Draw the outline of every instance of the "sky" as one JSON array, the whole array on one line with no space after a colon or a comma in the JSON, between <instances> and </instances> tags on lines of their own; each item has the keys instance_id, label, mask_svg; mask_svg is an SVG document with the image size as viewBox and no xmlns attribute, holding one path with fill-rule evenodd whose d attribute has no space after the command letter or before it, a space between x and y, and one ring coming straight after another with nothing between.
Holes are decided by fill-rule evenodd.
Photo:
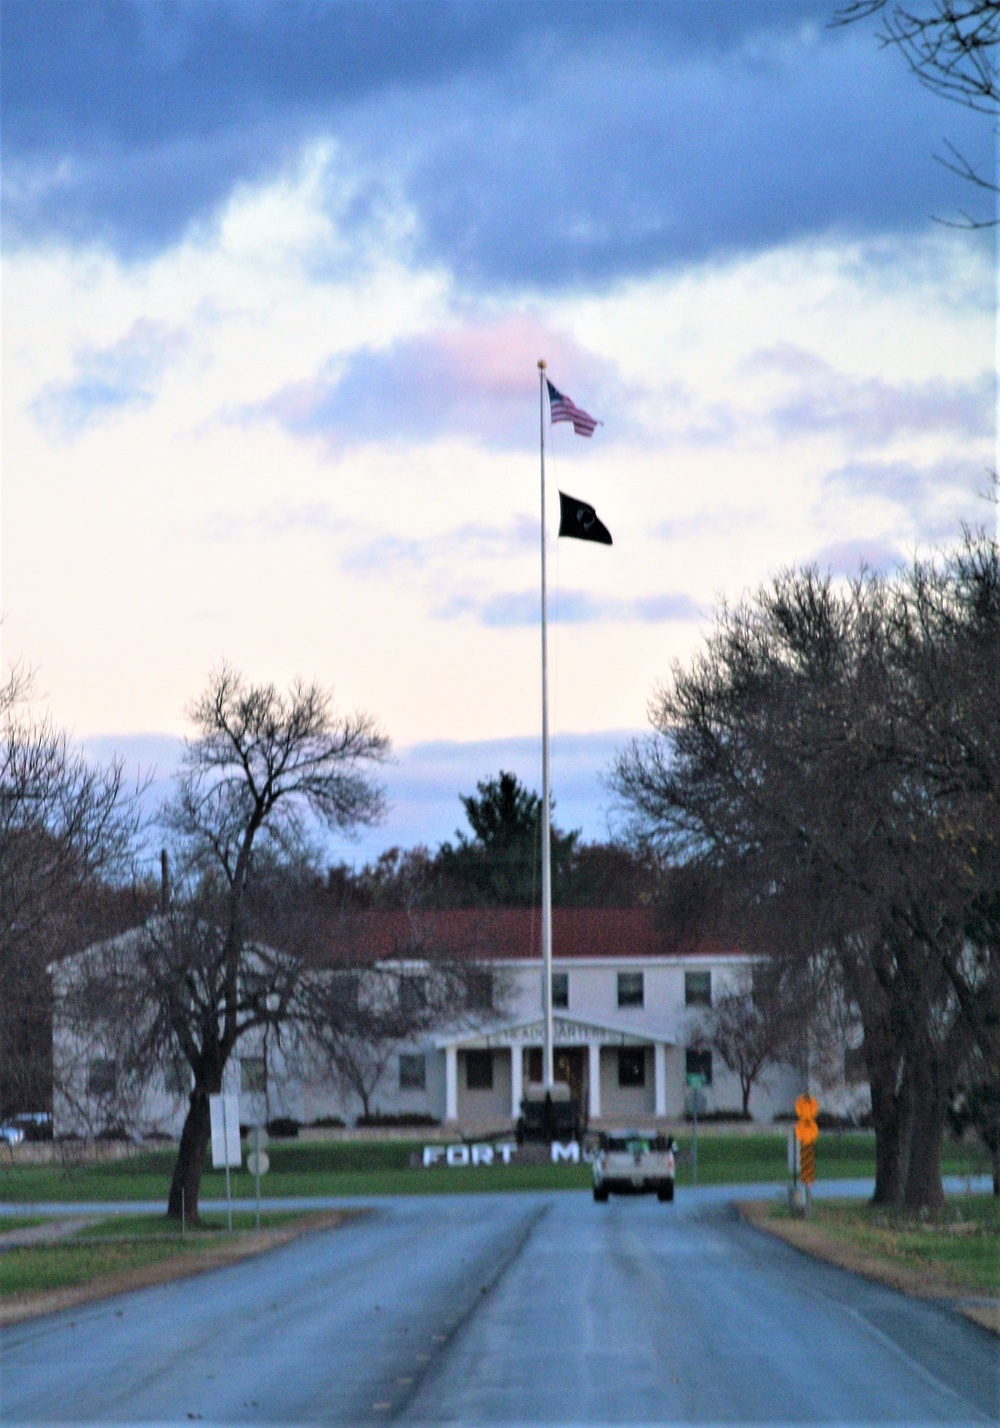
<instances>
[{"instance_id":1,"label":"sky","mask_svg":"<svg viewBox=\"0 0 1000 1428\"><path fill-rule=\"evenodd\" d=\"M563 423L547 432L550 689L556 822L600 839L618 826L606 779L616 748L645 727L653 687L700 647L717 606L792 564L814 563L839 577L866 565L888 571L997 516L986 495L996 462L994 233L961 225L981 199L938 161L950 144L992 172L990 122L925 91L870 24L831 27L836 0L677 0L577 3L104 3L6 0L2 57L2 451L0 595L2 660L34 669L38 701L96 758L118 754L167 790L191 702L223 659L255 680L319 679L345 708L370 710L393 740L385 823L330 852L356 863L391 845L436 844L463 822L458 796L503 767L540 786L538 358L557 387L604 423L585 441ZM556 538L559 489L592 503L615 539L611 548Z\"/></svg>"}]
</instances>

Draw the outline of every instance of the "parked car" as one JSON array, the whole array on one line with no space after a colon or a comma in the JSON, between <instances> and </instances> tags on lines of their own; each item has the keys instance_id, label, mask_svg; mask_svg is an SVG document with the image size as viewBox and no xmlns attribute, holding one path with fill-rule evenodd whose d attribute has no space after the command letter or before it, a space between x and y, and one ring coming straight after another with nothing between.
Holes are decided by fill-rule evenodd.
<instances>
[{"instance_id":1,"label":"parked car","mask_svg":"<svg viewBox=\"0 0 1000 1428\"><path fill-rule=\"evenodd\" d=\"M20 1144L25 1138L25 1132L21 1127L13 1125L0 1125L0 1140L10 1145Z\"/></svg>"},{"instance_id":2,"label":"parked car","mask_svg":"<svg viewBox=\"0 0 1000 1428\"><path fill-rule=\"evenodd\" d=\"M675 1146L672 1137L660 1135L653 1131L627 1129L602 1133L598 1150L593 1161L593 1194L595 1201L606 1202L611 1194L633 1194L656 1193L660 1201L674 1200Z\"/></svg>"}]
</instances>

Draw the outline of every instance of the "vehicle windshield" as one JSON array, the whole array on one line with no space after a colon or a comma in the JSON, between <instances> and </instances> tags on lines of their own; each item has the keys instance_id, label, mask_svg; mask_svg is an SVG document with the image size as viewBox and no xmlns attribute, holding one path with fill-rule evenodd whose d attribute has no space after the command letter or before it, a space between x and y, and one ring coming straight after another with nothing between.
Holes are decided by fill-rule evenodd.
<instances>
[{"instance_id":1,"label":"vehicle windshield","mask_svg":"<svg viewBox=\"0 0 1000 1428\"><path fill-rule=\"evenodd\" d=\"M645 1137L609 1137L607 1147L610 1151L623 1152L634 1154L650 1150L650 1139Z\"/></svg>"}]
</instances>

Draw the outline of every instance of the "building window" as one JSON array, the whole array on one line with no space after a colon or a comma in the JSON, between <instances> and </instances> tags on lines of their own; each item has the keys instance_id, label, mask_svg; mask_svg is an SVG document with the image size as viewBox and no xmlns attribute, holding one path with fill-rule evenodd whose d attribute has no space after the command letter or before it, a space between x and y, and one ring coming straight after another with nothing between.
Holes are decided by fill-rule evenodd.
<instances>
[{"instance_id":1,"label":"building window","mask_svg":"<svg viewBox=\"0 0 1000 1428\"><path fill-rule=\"evenodd\" d=\"M361 980L359 974L355 971L338 971L333 974L331 981L331 986L334 991L335 999L344 1014L350 1015L355 1014L359 1011L361 1004Z\"/></svg>"},{"instance_id":2,"label":"building window","mask_svg":"<svg viewBox=\"0 0 1000 1428\"><path fill-rule=\"evenodd\" d=\"M641 1087L645 1085L646 1058L644 1048L621 1048L618 1052L618 1083L620 1087Z\"/></svg>"},{"instance_id":3,"label":"building window","mask_svg":"<svg viewBox=\"0 0 1000 1428\"><path fill-rule=\"evenodd\" d=\"M240 1090L244 1093L262 1093L266 1091L267 1085L266 1063L264 1056L247 1056L240 1059Z\"/></svg>"},{"instance_id":4,"label":"building window","mask_svg":"<svg viewBox=\"0 0 1000 1428\"><path fill-rule=\"evenodd\" d=\"M185 1057L177 1054L168 1058L164 1068L164 1079L166 1093L173 1095L188 1095L191 1089L192 1076L190 1067Z\"/></svg>"},{"instance_id":5,"label":"building window","mask_svg":"<svg viewBox=\"0 0 1000 1428\"><path fill-rule=\"evenodd\" d=\"M690 1007L710 1007L712 1003L711 980L711 971L687 971L685 975L685 1006Z\"/></svg>"},{"instance_id":6,"label":"building window","mask_svg":"<svg viewBox=\"0 0 1000 1428\"><path fill-rule=\"evenodd\" d=\"M401 1090L424 1091L426 1084L426 1063L424 1054L418 1054L402 1053L399 1058L399 1086Z\"/></svg>"},{"instance_id":7,"label":"building window","mask_svg":"<svg viewBox=\"0 0 1000 1428\"><path fill-rule=\"evenodd\" d=\"M489 1011L493 1009L493 974L489 971L475 971L469 974L466 990L468 1008L477 1011Z\"/></svg>"},{"instance_id":8,"label":"building window","mask_svg":"<svg viewBox=\"0 0 1000 1428\"><path fill-rule=\"evenodd\" d=\"M470 1090L493 1090L493 1057L491 1051L484 1051L467 1051L466 1056L466 1087Z\"/></svg>"},{"instance_id":9,"label":"building window","mask_svg":"<svg viewBox=\"0 0 1000 1428\"><path fill-rule=\"evenodd\" d=\"M709 1087L712 1083L712 1053L710 1050L692 1049L688 1048L686 1052L686 1073L687 1077L698 1076L703 1077L703 1084Z\"/></svg>"},{"instance_id":10,"label":"building window","mask_svg":"<svg viewBox=\"0 0 1000 1428\"><path fill-rule=\"evenodd\" d=\"M401 978L399 985L399 1004L401 1013L405 1017L415 1017L427 1007L427 978L422 976L409 975Z\"/></svg>"},{"instance_id":11,"label":"building window","mask_svg":"<svg viewBox=\"0 0 1000 1428\"><path fill-rule=\"evenodd\" d=\"M89 1094L95 1096L109 1096L115 1094L117 1083L117 1072L116 1063L113 1059L101 1058L94 1058L88 1064L88 1077L87 1082Z\"/></svg>"},{"instance_id":12,"label":"building window","mask_svg":"<svg viewBox=\"0 0 1000 1428\"><path fill-rule=\"evenodd\" d=\"M644 977L642 972L620 972L617 978L617 1003L619 1008L644 1006Z\"/></svg>"},{"instance_id":13,"label":"building window","mask_svg":"<svg viewBox=\"0 0 1000 1428\"><path fill-rule=\"evenodd\" d=\"M569 1005L569 980L568 973L555 971L552 975L552 1007L559 1009L567 1009Z\"/></svg>"},{"instance_id":14,"label":"building window","mask_svg":"<svg viewBox=\"0 0 1000 1428\"><path fill-rule=\"evenodd\" d=\"M855 1048L845 1046L844 1057L844 1080L847 1085L857 1085L868 1081L868 1072L863 1045Z\"/></svg>"}]
</instances>

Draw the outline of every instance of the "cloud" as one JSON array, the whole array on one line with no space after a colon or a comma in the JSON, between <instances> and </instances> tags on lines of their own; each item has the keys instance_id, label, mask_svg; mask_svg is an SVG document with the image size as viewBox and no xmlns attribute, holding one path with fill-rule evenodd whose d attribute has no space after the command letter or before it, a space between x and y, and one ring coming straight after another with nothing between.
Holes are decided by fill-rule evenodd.
<instances>
[{"instance_id":1,"label":"cloud","mask_svg":"<svg viewBox=\"0 0 1000 1428\"><path fill-rule=\"evenodd\" d=\"M825 493L834 497L844 492L851 500L867 497L877 499L897 508L908 520L912 541L933 543L952 540L963 522L972 526L983 522L990 475L985 465L961 457L945 457L927 465L903 460L887 462L863 461L849 463L829 473L824 482Z\"/></svg>"},{"instance_id":2,"label":"cloud","mask_svg":"<svg viewBox=\"0 0 1000 1428\"><path fill-rule=\"evenodd\" d=\"M832 432L854 446L884 446L901 435L946 432L970 438L991 435L994 423L995 377L989 372L971 380L950 382L936 377L922 382L893 383L878 377L857 377L840 372L814 354L785 343L753 354L744 366L748 373L763 373L791 379L797 390L771 404L768 416L780 436Z\"/></svg>"},{"instance_id":3,"label":"cloud","mask_svg":"<svg viewBox=\"0 0 1000 1428\"><path fill-rule=\"evenodd\" d=\"M108 347L83 349L76 357L74 375L70 380L48 383L30 405L38 423L68 439L75 436L88 427L119 412L147 407L154 399L159 382L169 364L187 347L187 334L160 322L142 318L137 320L120 340Z\"/></svg>"},{"instance_id":4,"label":"cloud","mask_svg":"<svg viewBox=\"0 0 1000 1428\"><path fill-rule=\"evenodd\" d=\"M888 573L906 563L908 557L894 543L876 538L859 538L837 542L824 546L809 557L803 564L816 566L822 571L829 570L832 575L857 575L863 567L876 572Z\"/></svg>"},{"instance_id":5,"label":"cloud","mask_svg":"<svg viewBox=\"0 0 1000 1428\"><path fill-rule=\"evenodd\" d=\"M473 792L479 781L496 776L501 769L512 771L530 789L539 790L541 785L541 735L466 742L438 741L416 744L398 751L396 763L385 773L391 812L382 828L362 834L362 841L350 861L363 862L392 844L407 847L422 843L433 848L454 834L456 827L466 824L459 796ZM562 829L581 829L587 841L607 838L610 800L603 781L615 757L637 731L612 729L583 734L555 733L551 741L551 778L556 807L555 822Z\"/></svg>"},{"instance_id":6,"label":"cloud","mask_svg":"<svg viewBox=\"0 0 1000 1428\"><path fill-rule=\"evenodd\" d=\"M699 620L703 614L690 596L681 592L626 598L605 597L585 591L568 589L550 595L548 609L549 622L567 624L620 623L658 623ZM505 592L486 597L455 595L440 603L432 613L438 618L446 620L472 616L486 627L501 628L538 625L540 617L540 594L537 590Z\"/></svg>"},{"instance_id":7,"label":"cloud","mask_svg":"<svg viewBox=\"0 0 1000 1428\"><path fill-rule=\"evenodd\" d=\"M384 574L386 570L403 566L418 569L437 569L448 562L504 559L537 549L539 538L538 521L521 515L504 526L492 526L485 523L473 522L423 538L410 538L389 534L380 534L356 543L341 557L341 568L348 572L363 574L372 573Z\"/></svg>"},{"instance_id":8,"label":"cloud","mask_svg":"<svg viewBox=\"0 0 1000 1428\"><path fill-rule=\"evenodd\" d=\"M371 441L418 439L429 440L443 434L460 434L492 447L534 446L538 439L536 359L544 356L567 388L586 388L588 408L622 401L610 365L526 314L497 320L473 321L403 339L379 351L368 348L332 363L314 379L287 386L268 399L238 413L238 420L273 419L285 430L299 437L319 437L332 447Z\"/></svg>"},{"instance_id":9,"label":"cloud","mask_svg":"<svg viewBox=\"0 0 1000 1428\"><path fill-rule=\"evenodd\" d=\"M983 467L962 457L941 459L929 465L922 466L908 461L879 462L875 461L852 462L829 473L825 479L826 486L839 487L856 496L876 496L912 510L930 497L938 497L944 492L966 495L985 489L986 473Z\"/></svg>"},{"instance_id":10,"label":"cloud","mask_svg":"<svg viewBox=\"0 0 1000 1428\"><path fill-rule=\"evenodd\" d=\"M5 240L107 245L128 259L159 252L220 213L236 189L283 173L316 139L335 138L363 173L384 176L386 194L398 191L416 214L415 244L424 261L445 265L472 288L557 287L647 272L710 255L766 247L818 232L923 227L929 213L951 212L967 198L962 184L931 161L943 132L972 158L989 157L990 127L957 106L944 114L892 54L881 54L870 26L831 31L829 0L745 5L686 0L665 4L400 4L274 5L258 3L73 5L37 0L7 8L3 47Z\"/></svg>"},{"instance_id":11,"label":"cloud","mask_svg":"<svg viewBox=\"0 0 1000 1428\"><path fill-rule=\"evenodd\" d=\"M271 540L307 533L338 537L340 545L339 567L349 575L381 574L404 567L412 570L437 569L450 562L503 560L537 550L539 537L537 518L518 515L502 526L478 521L420 536L404 536L391 532L374 530L337 514L329 504L318 502L309 502L277 507L247 515L215 514L197 528L200 537L214 541L239 541L249 536Z\"/></svg>"},{"instance_id":12,"label":"cloud","mask_svg":"<svg viewBox=\"0 0 1000 1428\"><path fill-rule=\"evenodd\" d=\"M688 516L671 518L657 524L650 532L654 537L669 542L695 542L707 537L713 537L747 529L762 522L763 516L760 511L726 509L719 511L707 511Z\"/></svg>"},{"instance_id":13,"label":"cloud","mask_svg":"<svg viewBox=\"0 0 1000 1428\"><path fill-rule=\"evenodd\" d=\"M465 822L459 795L473 792L478 781L495 776L501 769L511 770L529 789L540 789L540 735L474 741L438 740L409 745L394 751L393 762L381 771L387 791L388 811L385 822L375 828L358 830L357 836L334 835L326 841L324 852L331 861L343 860L359 866L392 845L407 848L420 844L435 848ZM555 733L551 741L552 784L556 802L555 822L563 829L581 829L587 841L607 838L611 800L602 781L617 754L638 731L609 729L588 733ZM146 823L142 854L155 869L164 835L155 822L161 806L172 792L172 780L180 768L184 750L184 740L166 735L137 733L88 737L81 746L90 759L106 764L113 758L121 760L126 783L144 785L140 805Z\"/></svg>"}]
</instances>

